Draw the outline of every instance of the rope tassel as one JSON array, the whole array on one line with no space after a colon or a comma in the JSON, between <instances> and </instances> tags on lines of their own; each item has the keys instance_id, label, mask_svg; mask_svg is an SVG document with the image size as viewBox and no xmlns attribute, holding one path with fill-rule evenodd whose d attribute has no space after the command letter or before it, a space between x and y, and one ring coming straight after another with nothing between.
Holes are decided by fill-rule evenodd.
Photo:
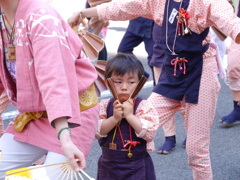
<instances>
[{"instance_id":1,"label":"rope tassel","mask_svg":"<svg viewBox=\"0 0 240 180\"><path fill-rule=\"evenodd\" d=\"M171 61L171 63L174 67L174 76L176 76L177 66L178 65L179 65L179 69L182 71L183 69L183 74L186 74L186 63L189 61L184 58L180 58L178 57L174 59Z\"/></svg>"}]
</instances>

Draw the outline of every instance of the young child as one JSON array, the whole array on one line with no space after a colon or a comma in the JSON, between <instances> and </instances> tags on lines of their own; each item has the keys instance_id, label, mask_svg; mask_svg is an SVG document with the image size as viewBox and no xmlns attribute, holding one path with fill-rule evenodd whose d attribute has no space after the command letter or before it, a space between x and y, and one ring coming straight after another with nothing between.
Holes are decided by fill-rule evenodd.
<instances>
[{"instance_id":1,"label":"young child","mask_svg":"<svg viewBox=\"0 0 240 180\"><path fill-rule=\"evenodd\" d=\"M105 77L106 79L110 78L113 82L119 100L109 99L103 99L100 103L100 114L99 127L96 136L99 140L99 144L102 149L102 154L99 159L98 164L98 173L97 180L128 179L136 179L140 180L147 179L156 180L155 172L152 160L148 152L154 150L154 144L153 139L157 130L159 125L156 110L145 100L139 98L129 99L130 96L136 87L142 75L144 75L144 69L140 61L132 54L117 53L117 55L109 59L106 66Z\"/></svg>"},{"instance_id":2,"label":"young child","mask_svg":"<svg viewBox=\"0 0 240 180\"><path fill-rule=\"evenodd\" d=\"M85 9L79 13L75 13L68 21L70 25L77 24L80 18L91 17L98 17L103 20L119 20L119 21L132 19L140 16L154 20L158 25L162 26L162 32L161 47L165 50L166 59L164 62L160 78L158 83L154 88L153 92L148 99L156 108L159 113L160 126L168 121L181 107L185 107L185 127L187 135L186 149L188 156L189 165L193 171L193 179L199 179L209 180L213 179L209 150L210 142L210 128L213 123L220 84L218 80L218 73L216 57L216 50L210 42L211 38L209 31L209 26L215 26L225 34L231 37L235 42L240 43L240 19L234 14L232 6L225 0L220 0L216 1L210 0L132 0L123 1L117 0L106 3L100 5L95 8Z\"/></svg>"}]
</instances>

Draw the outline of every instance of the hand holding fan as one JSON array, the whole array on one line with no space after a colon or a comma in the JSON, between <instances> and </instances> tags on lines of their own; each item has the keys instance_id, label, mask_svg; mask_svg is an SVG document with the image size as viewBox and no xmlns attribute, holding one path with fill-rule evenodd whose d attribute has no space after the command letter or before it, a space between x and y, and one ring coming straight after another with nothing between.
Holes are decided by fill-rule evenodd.
<instances>
[{"instance_id":1,"label":"hand holding fan","mask_svg":"<svg viewBox=\"0 0 240 180\"><path fill-rule=\"evenodd\" d=\"M101 30L104 26L105 22L104 20L99 20L99 18L98 17L94 17L92 18L91 18L89 22L89 26L93 31L94 34L99 35L99 34ZM90 7L94 7L103 3L106 3L112 1L110 0L88 0Z\"/></svg>"}]
</instances>

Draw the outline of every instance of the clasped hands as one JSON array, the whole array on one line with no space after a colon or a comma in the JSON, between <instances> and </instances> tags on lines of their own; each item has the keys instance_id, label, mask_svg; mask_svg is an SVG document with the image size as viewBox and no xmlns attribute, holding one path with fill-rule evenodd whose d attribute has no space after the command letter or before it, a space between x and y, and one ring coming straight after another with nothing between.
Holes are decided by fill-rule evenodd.
<instances>
[{"instance_id":1,"label":"clasped hands","mask_svg":"<svg viewBox=\"0 0 240 180\"><path fill-rule=\"evenodd\" d=\"M113 104L114 109L114 113L113 115L115 119L119 122L124 118L126 118L127 121L131 115L132 117L133 113L133 101L132 99L128 99L128 100L123 102L122 105L117 99Z\"/></svg>"}]
</instances>

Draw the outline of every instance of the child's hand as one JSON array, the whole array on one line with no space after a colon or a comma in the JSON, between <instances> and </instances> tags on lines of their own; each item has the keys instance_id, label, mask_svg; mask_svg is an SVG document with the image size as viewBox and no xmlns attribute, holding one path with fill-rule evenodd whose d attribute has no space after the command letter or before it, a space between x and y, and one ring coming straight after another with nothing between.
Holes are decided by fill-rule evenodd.
<instances>
[{"instance_id":1,"label":"child's hand","mask_svg":"<svg viewBox=\"0 0 240 180\"><path fill-rule=\"evenodd\" d=\"M115 119L119 122L122 120L123 116L123 110L122 105L117 99L113 104L114 110L113 115Z\"/></svg>"},{"instance_id":2,"label":"child's hand","mask_svg":"<svg viewBox=\"0 0 240 180\"><path fill-rule=\"evenodd\" d=\"M129 115L133 115L133 101L134 100L130 99L128 100L122 103L124 104L122 104L123 110L123 115L127 120L127 118Z\"/></svg>"}]
</instances>

